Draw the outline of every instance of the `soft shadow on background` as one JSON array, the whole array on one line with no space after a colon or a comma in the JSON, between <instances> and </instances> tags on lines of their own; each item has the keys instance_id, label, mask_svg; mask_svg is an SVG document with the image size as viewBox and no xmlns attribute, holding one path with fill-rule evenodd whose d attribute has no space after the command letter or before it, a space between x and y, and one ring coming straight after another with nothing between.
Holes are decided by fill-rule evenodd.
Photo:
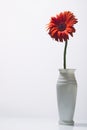
<instances>
[{"instance_id":1,"label":"soft shadow on background","mask_svg":"<svg viewBox=\"0 0 87 130\"><path fill-rule=\"evenodd\" d=\"M57 130L75 130L73 128L75 127L73 126L61 125L59 125L59 129Z\"/></svg>"},{"instance_id":2,"label":"soft shadow on background","mask_svg":"<svg viewBox=\"0 0 87 130\"><path fill-rule=\"evenodd\" d=\"M77 127L87 127L87 123L75 123L74 126Z\"/></svg>"},{"instance_id":3,"label":"soft shadow on background","mask_svg":"<svg viewBox=\"0 0 87 130\"><path fill-rule=\"evenodd\" d=\"M58 130L75 130L73 129L77 130L81 128L84 130L86 127L87 129L87 123L75 123L74 126L70 125L72 126L66 125L59 125L58 129L59 128Z\"/></svg>"}]
</instances>

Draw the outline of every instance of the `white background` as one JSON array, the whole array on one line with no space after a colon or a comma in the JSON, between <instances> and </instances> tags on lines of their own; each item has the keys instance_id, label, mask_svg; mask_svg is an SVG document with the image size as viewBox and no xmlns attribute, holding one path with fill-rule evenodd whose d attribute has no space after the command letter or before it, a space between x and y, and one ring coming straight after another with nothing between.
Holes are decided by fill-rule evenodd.
<instances>
[{"instance_id":1,"label":"white background","mask_svg":"<svg viewBox=\"0 0 87 130\"><path fill-rule=\"evenodd\" d=\"M45 0L0 0L0 117L42 117L58 119L58 114L56 96L56 82L58 78L59 73L57 69L62 68L62 64L63 54L64 43L58 43L50 38L50 37L47 33L46 28L46 24L48 23L51 16L56 16L56 14L62 12L66 10L72 11L78 19L79 23L75 25L76 31L73 38L71 36L68 44L67 57L67 68L76 68L76 77L78 84L78 91L76 107L75 116L75 120L83 120L87 121L87 62L87 31L86 33L87 25L87 16L86 14L87 10L86 6L87 4L86 0Z\"/></svg>"}]
</instances>

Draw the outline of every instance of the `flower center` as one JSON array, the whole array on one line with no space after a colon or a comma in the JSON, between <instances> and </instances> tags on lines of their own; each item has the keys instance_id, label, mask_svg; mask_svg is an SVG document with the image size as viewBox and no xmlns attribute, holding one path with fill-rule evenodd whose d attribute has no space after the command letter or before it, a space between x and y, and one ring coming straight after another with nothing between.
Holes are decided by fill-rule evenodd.
<instances>
[{"instance_id":1,"label":"flower center","mask_svg":"<svg viewBox=\"0 0 87 130\"><path fill-rule=\"evenodd\" d=\"M58 26L59 31L64 31L66 28L66 24L64 23L60 23Z\"/></svg>"}]
</instances>

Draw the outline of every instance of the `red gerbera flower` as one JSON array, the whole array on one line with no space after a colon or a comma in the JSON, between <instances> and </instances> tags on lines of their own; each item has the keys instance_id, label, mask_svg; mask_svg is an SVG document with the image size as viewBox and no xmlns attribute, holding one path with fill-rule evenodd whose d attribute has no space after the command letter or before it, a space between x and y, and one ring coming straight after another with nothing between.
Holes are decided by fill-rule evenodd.
<instances>
[{"instance_id":1,"label":"red gerbera flower","mask_svg":"<svg viewBox=\"0 0 87 130\"><path fill-rule=\"evenodd\" d=\"M70 11L66 11L62 13L61 12L58 16L57 14L56 17L51 17L51 19L47 26L48 33L51 37L57 41L60 40L58 41L63 42L63 40L66 41L69 39L69 33L72 37L74 32L75 32L75 28L73 27L75 23L76 24L78 22L74 15Z\"/></svg>"}]
</instances>

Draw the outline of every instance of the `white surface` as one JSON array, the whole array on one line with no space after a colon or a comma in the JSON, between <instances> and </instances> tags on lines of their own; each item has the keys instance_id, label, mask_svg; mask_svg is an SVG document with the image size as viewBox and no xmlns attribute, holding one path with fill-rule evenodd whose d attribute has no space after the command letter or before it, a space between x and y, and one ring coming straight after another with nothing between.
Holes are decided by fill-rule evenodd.
<instances>
[{"instance_id":1,"label":"white surface","mask_svg":"<svg viewBox=\"0 0 87 130\"><path fill-rule=\"evenodd\" d=\"M61 11L68 10L73 11L79 21L77 25L75 26L77 31L72 39L71 36L68 45L67 60L67 67L72 68L78 69L76 71L76 76L78 83L78 92L76 109L75 116L75 120L87 120L87 101L86 103L87 95L87 41L86 37L87 33L87 14L86 16L87 9L86 4L87 6L87 0L0 0L0 116L14 117L46 117L58 119L57 107L56 94L56 83L58 76L58 69L62 67L62 59L64 44L58 43L52 40L48 35L44 26L48 23L51 16L54 16Z\"/></svg>"},{"instance_id":2,"label":"white surface","mask_svg":"<svg viewBox=\"0 0 87 130\"><path fill-rule=\"evenodd\" d=\"M59 125L58 122L54 121L56 120L50 119L43 119L39 118L41 119L26 118L0 118L0 130L87 130L87 123L76 123L75 126L69 126Z\"/></svg>"}]
</instances>

